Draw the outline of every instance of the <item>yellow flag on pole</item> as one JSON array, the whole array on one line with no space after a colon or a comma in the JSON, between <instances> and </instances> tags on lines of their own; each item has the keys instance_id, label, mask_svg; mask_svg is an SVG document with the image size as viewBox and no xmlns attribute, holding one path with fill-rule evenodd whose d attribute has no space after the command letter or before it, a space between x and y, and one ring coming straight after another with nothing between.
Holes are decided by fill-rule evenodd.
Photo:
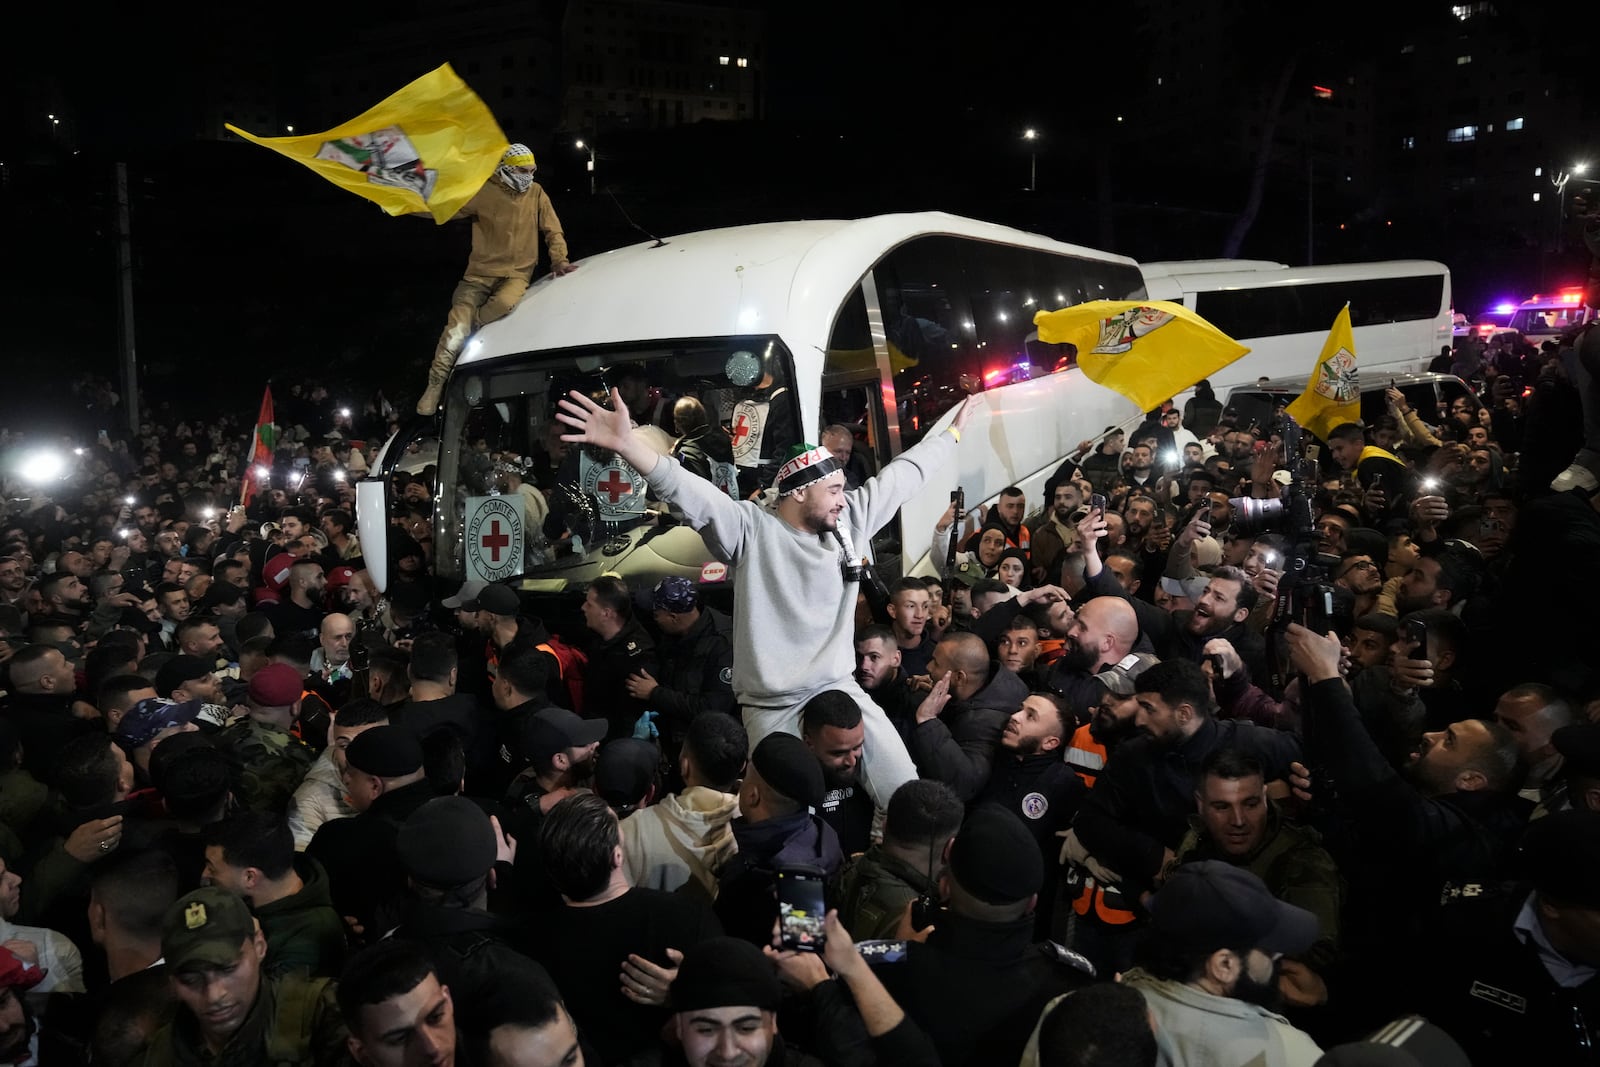
<instances>
[{"instance_id":1,"label":"yellow flag on pole","mask_svg":"<svg viewBox=\"0 0 1600 1067\"><path fill-rule=\"evenodd\" d=\"M1305 390L1286 410L1300 425L1325 442L1333 429L1344 423L1358 422L1360 417L1360 391L1353 334L1348 303L1337 316L1323 347Z\"/></svg>"},{"instance_id":2,"label":"yellow flag on pole","mask_svg":"<svg viewBox=\"0 0 1600 1067\"><path fill-rule=\"evenodd\" d=\"M1039 311L1034 318L1041 342L1073 344L1078 350L1077 364L1090 379L1131 399L1142 410L1151 411L1168 399L1218 371L1251 351L1184 306L1166 301L1092 301L1052 311Z\"/></svg>"},{"instance_id":3,"label":"yellow flag on pole","mask_svg":"<svg viewBox=\"0 0 1600 1067\"><path fill-rule=\"evenodd\" d=\"M491 111L447 64L412 82L360 116L323 133L280 137L259 137L229 124L226 128L244 138L300 162L337 185L379 204L390 215L427 211L439 224L449 219L486 183L509 144Z\"/></svg>"}]
</instances>

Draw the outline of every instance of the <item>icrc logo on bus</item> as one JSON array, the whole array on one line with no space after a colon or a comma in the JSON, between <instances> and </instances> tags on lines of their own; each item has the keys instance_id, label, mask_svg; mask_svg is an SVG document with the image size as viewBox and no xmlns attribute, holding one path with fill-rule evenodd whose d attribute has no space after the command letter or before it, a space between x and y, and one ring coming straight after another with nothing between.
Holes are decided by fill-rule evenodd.
<instances>
[{"instance_id":1,"label":"icrc logo on bus","mask_svg":"<svg viewBox=\"0 0 1600 1067\"><path fill-rule=\"evenodd\" d=\"M513 499L503 496L473 497L467 500L465 545L467 578L495 582L522 573L524 560L524 539L521 514Z\"/></svg>"}]
</instances>

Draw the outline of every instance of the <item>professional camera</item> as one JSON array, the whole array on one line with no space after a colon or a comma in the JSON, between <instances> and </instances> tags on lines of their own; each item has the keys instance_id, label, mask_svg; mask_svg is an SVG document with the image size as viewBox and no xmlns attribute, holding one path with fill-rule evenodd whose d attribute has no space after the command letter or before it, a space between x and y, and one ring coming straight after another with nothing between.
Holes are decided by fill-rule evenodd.
<instances>
[{"instance_id":1,"label":"professional camera","mask_svg":"<svg viewBox=\"0 0 1600 1067\"><path fill-rule=\"evenodd\" d=\"M1300 425L1284 411L1279 429L1290 479L1277 498L1230 498L1234 533L1247 537L1270 531L1284 535L1289 542L1283 574L1278 583L1268 645L1273 664L1274 684L1281 690L1285 680L1278 665L1286 658L1280 654L1281 635L1291 623L1298 623L1320 634L1335 628L1341 605L1348 614L1348 599L1328 581L1329 572L1340 563L1336 556L1318 552L1312 505L1312 490L1316 469L1315 452L1305 449Z\"/></svg>"}]
</instances>

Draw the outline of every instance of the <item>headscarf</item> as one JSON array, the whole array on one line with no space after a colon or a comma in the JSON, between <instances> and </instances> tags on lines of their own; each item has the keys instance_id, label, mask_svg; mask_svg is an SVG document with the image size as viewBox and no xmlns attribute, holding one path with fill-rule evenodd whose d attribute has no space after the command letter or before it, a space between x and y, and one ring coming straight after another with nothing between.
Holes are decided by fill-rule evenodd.
<instances>
[{"instance_id":1,"label":"headscarf","mask_svg":"<svg viewBox=\"0 0 1600 1067\"><path fill-rule=\"evenodd\" d=\"M534 179L533 173L520 171L516 168L525 167L532 168L536 166L533 154L527 146L519 143L512 143L507 148L495 173L508 188L519 194L527 191Z\"/></svg>"}]
</instances>

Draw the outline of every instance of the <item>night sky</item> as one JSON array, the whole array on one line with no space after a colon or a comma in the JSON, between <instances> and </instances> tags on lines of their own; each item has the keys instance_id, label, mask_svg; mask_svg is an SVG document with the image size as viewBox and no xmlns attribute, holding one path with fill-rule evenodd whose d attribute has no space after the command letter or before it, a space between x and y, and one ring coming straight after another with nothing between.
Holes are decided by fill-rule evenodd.
<instances>
[{"instance_id":1,"label":"night sky","mask_svg":"<svg viewBox=\"0 0 1600 1067\"><path fill-rule=\"evenodd\" d=\"M393 218L259 147L191 141L189 111L216 64L257 63L287 87L323 44L346 42L359 14L336 5L289 4L258 12L209 12L202 26L130 12L64 14L61 28L26 42L6 71L4 166L0 197L13 264L3 306L11 324L7 363L28 383L49 384L69 369L115 375L117 343L112 162L125 159L131 177L139 358L150 386L193 405L253 409L263 381L313 374L360 389L414 382L431 350L467 249L467 228ZM1140 207L1139 222L1112 227L1097 205L1093 159L1141 61L1123 9L1054 5L1042 16L974 6L955 16L927 6L772 4L765 63L768 121L611 136L601 168L603 195L590 198L578 153L542 150L541 179L555 199L576 257L640 239L623 214L654 234L797 217L841 217L936 207L1147 259L1210 257L1243 197L1244 159L1169 159L1116 173L1115 198ZM1456 274L1458 292L1493 288L1440 234L1330 233L1321 259L1443 258ZM1302 263L1305 243L1297 198L1276 199L1269 183L1267 204L1242 255ZM1307 15L1259 0L1234 0L1220 9L1261 15L1239 48L1266 53ZM1340 24L1318 35L1351 50L1387 46L1377 6L1346 6ZM1018 135L1029 124L1049 132L1038 146L1038 192L1025 193L1029 159ZM0 398L0 419L17 420L38 407L14 391ZM70 115L71 136L53 136L46 115ZM1261 79L1260 64L1239 64L1229 77ZM413 4L385 5L388 17L403 18ZM417 75L449 57L419 62Z\"/></svg>"}]
</instances>

